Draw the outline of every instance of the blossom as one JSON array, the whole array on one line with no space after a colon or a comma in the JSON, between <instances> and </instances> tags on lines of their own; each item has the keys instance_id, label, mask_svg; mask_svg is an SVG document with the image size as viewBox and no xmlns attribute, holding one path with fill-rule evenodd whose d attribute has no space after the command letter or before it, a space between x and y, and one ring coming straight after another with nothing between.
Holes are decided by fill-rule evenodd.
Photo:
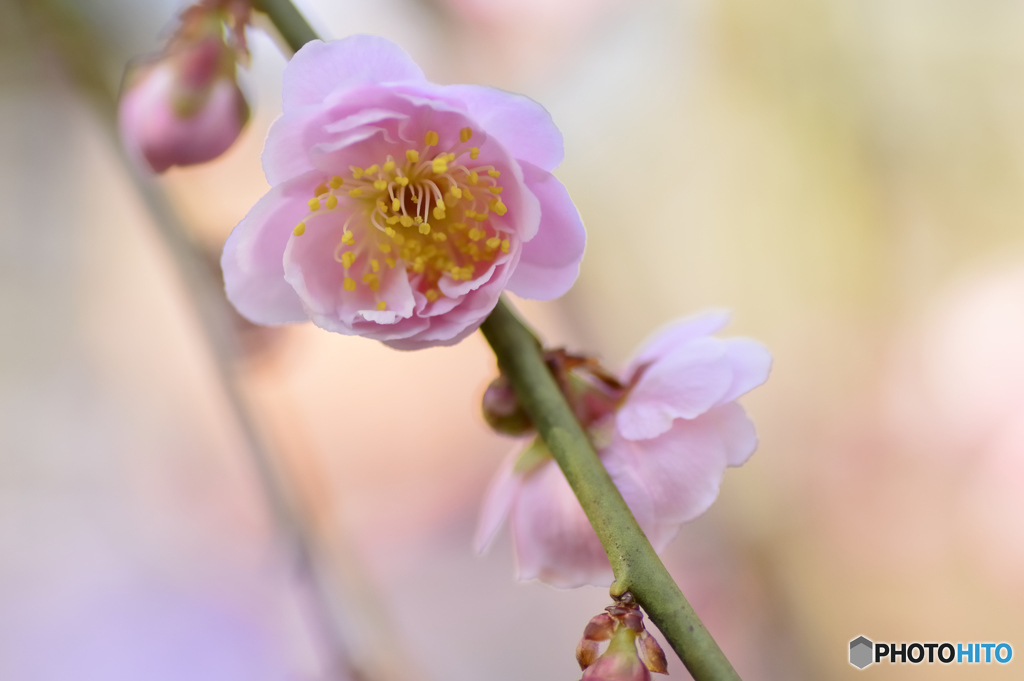
<instances>
[{"instance_id":1,"label":"blossom","mask_svg":"<svg viewBox=\"0 0 1024 681\"><path fill-rule=\"evenodd\" d=\"M225 244L222 264L228 297L242 314L258 324L279 324L310 319L322 329L375 338L401 350L454 344L475 330L495 305L503 288L528 298L551 299L566 292L577 276L585 239L582 222L564 187L551 173L563 157L561 135L542 106L525 97L482 86L431 84L408 55L390 41L374 36L354 36L339 41L307 43L284 69L283 113L270 130L262 161L271 189L236 227Z\"/></svg>"},{"instance_id":2,"label":"blossom","mask_svg":"<svg viewBox=\"0 0 1024 681\"><path fill-rule=\"evenodd\" d=\"M235 78L238 58L247 54L241 37L245 18L214 7L194 6L183 17L182 26L163 54L129 68L119 106L119 126L123 143L129 154L141 165L159 173L174 165L192 165L212 160L226 151L237 138L249 118L249 108ZM224 22L230 15L239 44L229 45L224 40ZM243 15L248 10L243 8L234 11Z\"/></svg>"},{"instance_id":3,"label":"blossom","mask_svg":"<svg viewBox=\"0 0 1024 681\"><path fill-rule=\"evenodd\" d=\"M726 467L743 465L757 446L753 425L736 399L766 380L772 359L760 343L742 338L719 339L711 336L728 322L728 313L713 312L675 323L652 336L627 366L621 383L597 374L584 363L569 370L569 401L588 432L606 469L656 551L662 551L682 524L702 514L715 501ZM539 579L555 586L608 585L612 580L611 568L600 543L562 473L538 438L524 449L517 449L503 462L484 500L476 540L478 551L487 548L505 518L509 516L520 579Z\"/></svg>"}]
</instances>

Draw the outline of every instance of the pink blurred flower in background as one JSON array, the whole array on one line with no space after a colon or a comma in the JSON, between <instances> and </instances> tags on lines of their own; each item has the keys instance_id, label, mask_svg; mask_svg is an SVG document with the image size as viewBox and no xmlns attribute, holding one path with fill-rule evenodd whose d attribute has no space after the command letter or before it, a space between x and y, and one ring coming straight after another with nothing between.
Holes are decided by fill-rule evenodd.
<instances>
[{"instance_id":1,"label":"pink blurred flower in background","mask_svg":"<svg viewBox=\"0 0 1024 681\"><path fill-rule=\"evenodd\" d=\"M533 100L487 87L469 85L439 86L428 82L417 65L395 44L374 36L356 36L328 43L315 41L302 48L285 68L282 117L271 128L263 155L264 170L272 187L235 229L226 243L222 261L228 297L242 314L258 324L278 324L309 319L326 330L375 338L401 350L454 344L475 330L495 305L503 288L528 298L549 299L565 293L576 278L585 243L583 224L563 185L550 173L563 159L562 138L547 112Z\"/></svg>"},{"instance_id":2,"label":"pink blurred flower in background","mask_svg":"<svg viewBox=\"0 0 1024 681\"><path fill-rule=\"evenodd\" d=\"M182 25L161 55L129 67L119 105L119 124L123 145L139 165L159 173L175 165L191 165L209 161L221 155L232 145L249 119L250 110L236 80L237 60L248 57L244 42L244 26L248 17L247 3L233 2L222 9L217 2L191 7L182 15ZM225 42L225 21L234 40Z\"/></svg>"},{"instance_id":3,"label":"pink blurred flower in background","mask_svg":"<svg viewBox=\"0 0 1024 681\"><path fill-rule=\"evenodd\" d=\"M728 313L712 312L676 323L654 334L627 367L620 391L600 382L587 382L584 374L577 371L569 376L584 388L578 392L587 408L577 410L608 472L656 550L664 549L682 524L702 514L715 500L726 467L744 464L757 446L753 425L736 399L767 380L772 358L764 346L747 338L719 339L710 336L728 322ZM557 587L608 586L613 578L609 562L592 528L558 466L538 440L524 450L516 450L503 463L485 498L476 540L479 551L489 545L505 517L509 515L520 580L538 578Z\"/></svg>"}]
</instances>

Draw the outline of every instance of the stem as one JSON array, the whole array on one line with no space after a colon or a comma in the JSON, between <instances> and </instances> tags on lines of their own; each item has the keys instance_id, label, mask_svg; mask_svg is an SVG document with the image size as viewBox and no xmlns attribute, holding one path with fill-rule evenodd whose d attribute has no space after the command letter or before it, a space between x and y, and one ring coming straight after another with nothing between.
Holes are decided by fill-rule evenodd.
<instances>
[{"instance_id":1,"label":"stem","mask_svg":"<svg viewBox=\"0 0 1024 681\"><path fill-rule=\"evenodd\" d=\"M616 579L610 591L614 597L630 591L661 631L696 681L738 680L739 676L689 604L656 554L601 462L587 436L577 421L544 361L537 340L502 299L480 328L495 352L501 369L509 377L520 400L566 477L606 551ZM318 37L290 0L254 0L253 6L267 15L294 51Z\"/></svg>"},{"instance_id":2,"label":"stem","mask_svg":"<svg viewBox=\"0 0 1024 681\"><path fill-rule=\"evenodd\" d=\"M297 51L306 43L320 38L298 9L290 0L253 0L252 4L253 8L267 15L276 27L281 36L293 51Z\"/></svg>"},{"instance_id":3,"label":"stem","mask_svg":"<svg viewBox=\"0 0 1024 681\"><path fill-rule=\"evenodd\" d=\"M541 349L532 333L519 319L503 299L481 326L481 330L496 354L500 368L509 378L524 408L551 452L581 504L608 556L616 579L610 593L617 597L629 591L661 631L696 681L715 681L739 678L733 668L667 571L632 514L561 393L541 354Z\"/></svg>"}]
</instances>

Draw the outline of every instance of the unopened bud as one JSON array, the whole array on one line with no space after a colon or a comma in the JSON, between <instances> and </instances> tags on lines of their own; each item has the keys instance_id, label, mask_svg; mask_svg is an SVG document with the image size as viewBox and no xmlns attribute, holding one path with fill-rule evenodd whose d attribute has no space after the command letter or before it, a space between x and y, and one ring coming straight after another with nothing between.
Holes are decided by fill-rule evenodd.
<instances>
[{"instance_id":1,"label":"unopened bud","mask_svg":"<svg viewBox=\"0 0 1024 681\"><path fill-rule=\"evenodd\" d=\"M531 431L533 427L529 417L523 409L510 382L502 375L492 381L485 392L482 401L482 410L485 421L496 431L500 433L515 436L522 435Z\"/></svg>"},{"instance_id":2,"label":"unopened bud","mask_svg":"<svg viewBox=\"0 0 1024 681\"><path fill-rule=\"evenodd\" d=\"M577 660L584 671L581 681L650 681L652 672L667 674L667 663L660 645L644 628L642 612L628 593L612 606L606 608L606 612L591 619L577 648ZM603 653L598 654L603 641L609 641Z\"/></svg>"},{"instance_id":3,"label":"unopened bud","mask_svg":"<svg viewBox=\"0 0 1024 681\"><path fill-rule=\"evenodd\" d=\"M155 172L162 172L174 165L191 165L212 160L227 150L239 135L249 118L249 108L236 80L237 63L242 48L225 43L223 17L219 10L194 7L183 18L183 24L163 54L128 69L119 108L119 124L123 143L135 160ZM236 31L244 31L244 26L234 26Z\"/></svg>"}]
</instances>

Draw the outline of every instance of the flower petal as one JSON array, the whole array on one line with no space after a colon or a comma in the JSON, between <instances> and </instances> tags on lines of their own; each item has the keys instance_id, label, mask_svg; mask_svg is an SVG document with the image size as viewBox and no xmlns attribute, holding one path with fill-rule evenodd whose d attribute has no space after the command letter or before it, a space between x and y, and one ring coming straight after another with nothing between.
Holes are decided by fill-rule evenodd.
<instances>
[{"instance_id":1,"label":"flower petal","mask_svg":"<svg viewBox=\"0 0 1024 681\"><path fill-rule=\"evenodd\" d=\"M563 140L548 111L538 103L528 97L481 85L452 85L440 89L444 96L461 101L465 105L470 116L490 135L496 138L516 159L534 164L544 170L551 171L559 165L564 157Z\"/></svg>"},{"instance_id":2,"label":"flower petal","mask_svg":"<svg viewBox=\"0 0 1024 681\"><path fill-rule=\"evenodd\" d=\"M507 516L522 482L522 476L514 472L515 465L522 452L522 447L516 447L501 463L485 494L473 543L476 551L481 554L488 549L501 526Z\"/></svg>"},{"instance_id":3,"label":"flower petal","mask_svg":"<svg viewBox=\"0 0 1024 681\"><path fill-rule=\"evenodd\" d=\"M522 486L512 512L511 520L517 560L518 578L522 580L538 579L558 588L571 588L589 584L608 586L613 579L611 567L598 539L570 487L556 464L552 462L542 466L527 477Z\"/></svg>"},{"instance_id":4,"label":"flower petal","mask_svg":"<svg viewBox=\"0 0 1024 681\"><path fill-rule=\"evenodd\" d=\"M679 524L689 521L703 513L715 500L726 467L741 465L756 448L757 441L751 423L740 406L733 402L715 408L691 420L676 420L669 431L656 438L632 441L618 435L602 453L611 468L631 469L642 481L651 497L656 520L673 531L652 532L648 535L657 551L663 549Z\"/></svg>"},{"instance_id":5,"label":"flower petal","mask_svg":"<svg viewBox=\"0 0 1024 681\"><path fill-rule=\"evenodd\" d=\"M577 278L586 242L586 234L581 218L565 188L553 175L532 164L524 162L521 165L526 186L540 202L540 225L537 235L523 245L521 259L509 282L508 288L521 297L545 300L557 298L569 290Z\"/></svg>"},{"instance_id":6,"label":"flower petal","mask_svg":"<svg viewBox=\"0 0 1024 681\"><path fill-rule=\"evenodd\" d=\"M674 419L692 419L719 403L732 383L733 373L726 354L726 343L711 337L697 340L647 366L627 397L616 417L617 431L628 439L635 440L655 437L669 430Z\"/></svg>"},{"instance_id":7,"label":"flower petal","mask_svg":"<svg viewBox=\"0 0 1024 681\"><path fill-rule=\"evenodd\" d=\"M733 371L733 380L726 394L721 398L720 403L731 402L756 387L762 384L767 380L772 364L772 356L765 346L754 340L742 338L724 339L728 359Z\"/></svg>"},{"instance_id":8,"label":"flower petal","mask_svg":"<svg viewBox=\"0 0 1024 681\"><path fill-rule=\"evenodd\" d=\"M285 113L306 106L323 104L329 95L366 83L387 83L425 80L423 72L407 53L387 39L369 35L355 35L344 39L324 43L318 40L308 42L295 54L286 66L283 75L282 98Z\"/></svg>"},{"instance_id":9,"label":"flower petal","mask_svg":"<svg viewBox=\"0 0 1024 681\"><path fill-rule=\"evenodd\" d=\"M731 313L727 310L719 309L704 312L672 323L657 330L648 337L629 363L625 373L628 379L640 367L670 353L694 340L707 336L720 330L730 321Z\"/></svg>"},{"instance_id":10,"label":"flower petal","mask_svg":"<svg viewBox=\"0 0 1024 681\"><path fill-rule=\"evenodd\" d=\"M249 212L235 228L226 241L221 261L227 296L240 313L251 321L261 324L279 324L302 321L308 318L294 289L284 279L283 256L293 228L308 212L307 202L311 185L316 185L316 180L307 175L272 188Z\"/></svg>"}]
</instances>

